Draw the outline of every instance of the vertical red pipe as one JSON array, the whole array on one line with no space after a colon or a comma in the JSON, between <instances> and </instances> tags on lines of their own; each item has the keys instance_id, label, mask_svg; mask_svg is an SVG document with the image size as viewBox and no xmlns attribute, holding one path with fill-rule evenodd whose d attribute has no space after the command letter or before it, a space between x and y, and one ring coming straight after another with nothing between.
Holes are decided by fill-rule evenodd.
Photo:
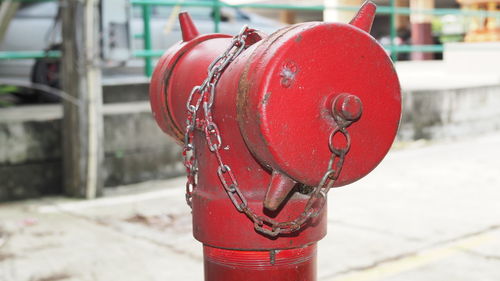
<instances>
[{"instance_id":1,"label":"vertical red pipe","mask_svg":"<svg viewBox=\"0 0 500 281\"><path fill-rule=\"evenodd\" d=\"M315 243L301 248L282 250L254 251L247 251L231 250L216 248L204 245L204 257L205 281L316 281L316 267L317 247Z\"/></svg>"}]
</instances>

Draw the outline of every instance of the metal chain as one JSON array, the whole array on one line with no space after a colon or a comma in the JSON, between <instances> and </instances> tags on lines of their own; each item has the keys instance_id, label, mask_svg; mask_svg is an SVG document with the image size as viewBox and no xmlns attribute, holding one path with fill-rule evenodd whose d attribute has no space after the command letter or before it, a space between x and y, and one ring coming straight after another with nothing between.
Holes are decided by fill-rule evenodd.
<instances>
[{"instance_id":1,"label":"metal chain","mask_svg":"<svg viewBox=\"0 0 500 281\"><path fill-rule=\"evenodd\" d=\"M246 37L253 31L246 26L234 37L228 49L211 63L208 69L208 76L200 86L195 86L190 93L186 106L188 110L183 152L184 162L187 171L186 198L187 204L192 207L192 194L197 184L197 175L198 169L193 140L194 130L198 127L204 131L207 144L209 149L216 157L218 164L217 174L226 192L236 209L250 218L254 224L254 228L259 232L272 237L282 234L288 234L299 230L310 218L317 217L322 210L327 198L327 194L338 178L342 169L345 157L350 148L350 137L346 129L351 123L336 117L337 128L329 136L329 146L332 153L327 169L318 187L313 189L302 213L293 220L284 222L279 222L268 217L259 215L248 206L247 200L240 190L237 180L230 166L224 162L221 154L222 138L217 125L214 121L211 109L214 103L216 86L224 70L245 48ZM341 134L345 139L346 144L342 147L336 147L333 140L337 134ZM198 120L198 109L203 106L204 116Z\"/></svg>"},{"instance_id":2,"label":"metal chain","mask_svg":"<svg viewBox=\"0 0 500 281\"><path fill-rule=\"evenodd\" d=\"M213 104L215 96L215 88L223 71L245 48L245 41L249 34L254 32L245 25L238 35L234 37L230 46L225 52L214 60L208 68L208 76L200 86L195 86L192 90L190 94L186 105L187 109L186 129L184 134L183 161L186 168L187 175L186 192L186 202L192 208L192 194L197 185L197 175L198 169L197 160L195 156L195 147L193 141L194 131L198 125L205 128L206 136L212 151L216 147L220 148L221 140L217 125L212 121L211 112L211 108ZM199 121L197 114L199 109L208 93L208 102L203 104L205 113L205 118ZM204 120L211 120L208 123L202 124ZM211 139L214 135L216 143ZM217 132L216 136L210 132Z\"/></svg>"}]
</instances>

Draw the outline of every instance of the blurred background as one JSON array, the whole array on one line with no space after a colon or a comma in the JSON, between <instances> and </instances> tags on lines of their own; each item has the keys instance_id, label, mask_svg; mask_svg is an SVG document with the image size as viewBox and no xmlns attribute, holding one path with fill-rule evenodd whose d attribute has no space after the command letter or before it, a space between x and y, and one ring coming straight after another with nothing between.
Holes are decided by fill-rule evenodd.
<instances>
[{"instance_id":1,"label":"blurred background","mask_svg":"<svg viewBox=\"0 0 500 281\"><path fill-rule=\"evenodd\" d=\"M177 14L187 10L202 33L218 32L235 35L244 24L269 34L285 26L306 21L350 22L363 0L197 0L85 0L2 0L0 4L0 203L0 281L111 280L202 280L202 247L192 238L190 212L184 201L184 168L180 160L181 148L160 131L152 117L148 99L149 80L158 58L181 38ZM319 280L500 280L500 77L500 0L375 0L378 10L371 34L385 49L394 62L403 89L403 115L396 143L387 157L374 172L357 183L331 192L329 211L329 235L319 245Z\"/></svg>"}]
</instances>

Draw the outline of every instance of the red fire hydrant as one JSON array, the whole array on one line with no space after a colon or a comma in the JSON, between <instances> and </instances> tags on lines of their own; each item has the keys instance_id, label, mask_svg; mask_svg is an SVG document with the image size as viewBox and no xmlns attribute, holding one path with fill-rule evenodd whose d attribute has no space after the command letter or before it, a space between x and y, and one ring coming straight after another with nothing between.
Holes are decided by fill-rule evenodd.
<instances>
[{"instance_id":1,"label":"red fire hydrant","mask_svg":"<svg viewBox=\"0 0 500 281\"><path fill-rule=\"evenodd\" d=\"M217 34L200 35L187 12L179 15L184 40L169 49L160 60L153 74L150 91L151 104L155 119L162 129L184 147L184 161L187 171L186 200L192 208L194 237L204 244L205 276L207 281L236 280L311 281L316 279L316 243L326 235L326 200L329 189L354 182L373 170L387 153L396 135L401 113L401 99L399 82L391 61L382 47L369 35L376 8L373 3L367 1L350 24L314 22L291 25L268 35L246 27L236 36Z\"/></svg>"}]
</instances>

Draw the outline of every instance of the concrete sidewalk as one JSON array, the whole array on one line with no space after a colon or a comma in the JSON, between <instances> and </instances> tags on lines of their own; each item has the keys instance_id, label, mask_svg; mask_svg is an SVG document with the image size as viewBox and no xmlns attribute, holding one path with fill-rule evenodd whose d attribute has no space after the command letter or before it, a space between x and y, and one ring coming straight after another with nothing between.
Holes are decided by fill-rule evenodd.
<instances>
[{"instance_id":1,"label":"concrete sidewalk","mask_svg":"<svg viewBox=\"0 0 500 281\"><path fill-rule=\"evenodd\" d=\"M362 180L348 187L331 190L329 202L329 234L319 245L318 280L323 281L448 281L499 281L500 275L500 133L471 139L433 143L411 143L397 146L374 172ZM168 181L142 183L135 188L141 193L125 194L130 188L118 189L104 198L92 201L82 201L59 198L48 198L0 205L0 281L114 280L126 281L137 280L203 280L201 245L192 238L189 208L185 205L183 191L184 177Z\"/></svg>"}]
</instances>

